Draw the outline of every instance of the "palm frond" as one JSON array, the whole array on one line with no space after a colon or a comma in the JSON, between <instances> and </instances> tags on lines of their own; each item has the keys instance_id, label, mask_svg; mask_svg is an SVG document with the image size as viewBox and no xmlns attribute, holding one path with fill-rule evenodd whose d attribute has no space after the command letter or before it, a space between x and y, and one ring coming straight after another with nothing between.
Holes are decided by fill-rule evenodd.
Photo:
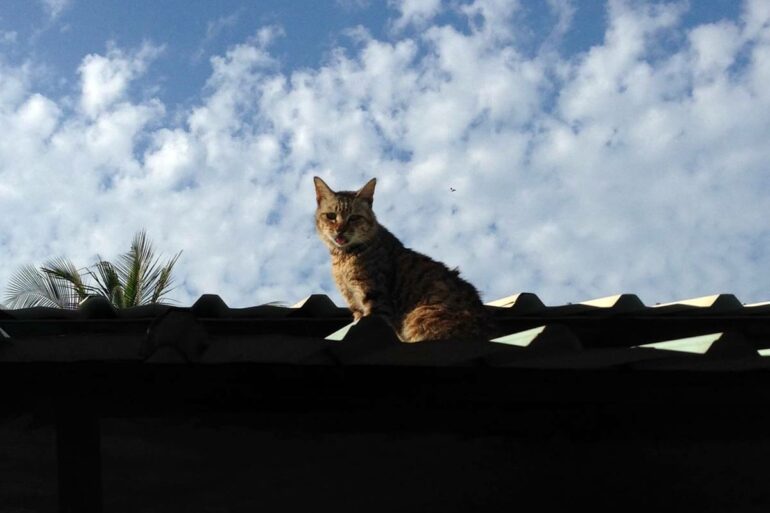
<instances>
[{"instance_id":1,"label":"palm frond","mask_svg":"<svg viewBox=\"0 0 770 513\"><path fill-rule=\"evenodd\" d=\"M168 260L164 266L160 269L157 277L154 281L152 289L152 294L149 300L150 303L164 302L162 300L165 295L173 289L173 284L172 271L182 252L180 251L175 256Z\"/></svg>"},{"instance_id":2,"label":"palm frond","mask_svg":"<svg viewBox=\"0 0 770 513\"><path fill-rule=\"evenodd\" d=\"M157 278L158 268L158 259L154 255L154 251L145 231L143 230L136 234L132 242L130 250L126 253L120 256L116 268L123 281L126 306L135 306L142 303L147 294L148 284Z\"/></svg>"},{"instance_id":3,"label":"palm frond","mask_svg":"<svg viewBox=\"0 0 770 513\"><path fill-rule=\"evenodd\" d=\"M78 304L78 297L71 282L65 279L44 271L28 264L20 268L11 276L5 299L9 308L49 307L58 308L76 308Z\"/></svg>"},{"instance_id":4,"label":"palm frond","mask_svg":"<svg viewBox=\"0 0 770 513\"><path fill-rule=\"evenodd\" d=\"M51 260L39 269L33 266L23 266L12 276L5 297L7 308L23 308L39 306L62 308L77 308L82 301L92 296L103 296L120 309L144 304L161 302L166 294L172 289L172 271L182 251L161 265L160 258L156 256L153 247L144 230L135 235L128 252L121 255L115 264L99 257L97 263L86 269L78 269L70 260L63 258Z\"/></svg>"},{"instance_id":5,"label":"palm frond","mask_svg":"<svg viewBox=\"0 0 770 513\"><path fill-rule=\"evenodd\" d=\"M163 298L172 288L172 272L181 252L161 265L160 257L156 256L153 246L144 230L135 233L129 251L119 256L116 262L112 263L102 260L97 265L94 277L98 283L106 284L108 281L112 284L106 292L116 306L120 308L125 308L150 303L160 302ZM118 289L116 284L120 284L120 296L113 296ZM106 275L109 274L109 281Z\"/></svg>"},{"instance_id":6,"label":"palm frond","mask_svg":"<svg viewBox=\"0 0 770 513\"><path fill-rule=\"evenodd\" d=\"M50 260L39 269L44 273L56 279L69 283L70 286L71 300L76 305L94 294L93 288L86 284L83 280L83 275L86 271L79 269L67 258L62 257Z\"/></svg>"},{"instance_id":7,"label":"palm frond","mask_svg":"<svg viewBox=\"0 0 770 513\"><path fill-rule=\"evenodd\" d=\"M119 274L111 262L101 259L88 271L89 275L93 278L96 284L99 294L105 297L116 307L121 308L125 308L125 298L123 286Z\"/></svg>"}]
</instances>

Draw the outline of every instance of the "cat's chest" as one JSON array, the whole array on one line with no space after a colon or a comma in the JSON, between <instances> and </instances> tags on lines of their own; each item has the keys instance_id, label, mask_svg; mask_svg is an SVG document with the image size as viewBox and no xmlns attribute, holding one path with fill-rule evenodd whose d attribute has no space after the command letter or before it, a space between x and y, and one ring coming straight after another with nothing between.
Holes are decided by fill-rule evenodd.
<instances>
[{"instance_id":1,"label":"cat's chest","mask_svg":"<svg viewBox=\"0 0 770 513\"><path fill-rule=\"evenodd\" d=\"M337 284L344 294L357 298L362 298L372 290L381 288L381 284L377 284L377 277L381 275L376 262L372 262L359 258L342 258L334 260L332 266L333 276Z\"/></svg>"}]
</instances>

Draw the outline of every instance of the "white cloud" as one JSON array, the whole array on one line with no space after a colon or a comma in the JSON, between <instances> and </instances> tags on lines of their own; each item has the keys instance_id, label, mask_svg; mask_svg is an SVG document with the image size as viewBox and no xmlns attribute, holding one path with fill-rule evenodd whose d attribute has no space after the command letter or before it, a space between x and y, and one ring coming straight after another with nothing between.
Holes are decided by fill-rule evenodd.
<instances>
[{"instance_id":1,"label":"white cloud","mask_svg":"<svg viewBox=\"0 0 770 513\"><path fill-rule=\"evenodd\" d=\"M740 31L733 23L724 22L717 24L711 24L698 27L690 33L690 44L695 54L694 70L698 75L712 76L717 79L725 74L726 70L735 62L736 52L743 43L740 37Z\"/></svg>"},{"instance_id":2,"label":"white cloud","mask_svg":"<svg viewBox=\"0 0 770 513\"><path fill-rule=\"evenodd\" d=\"M241 15L240 10L227 16L223 16L207 23L206 40L211 40L219 36L224 31L236 25Z\"/></svg>"},{"instance_id":3,"label":"white cloud","mask_svg":"<svg viewBox=\"0 0 770 513\"><path fill-rule=\"evenodd\" d=\"M60 110L54 102L47 98L39 94L32 94L18 109L13 123L19 128L19 132L33 139L47 139L55 129L60 114Z\"/></svg>"},{"instance_id":4,"label":"white cloud","mask_svg":"<svg viewBox=\"0 0 770 513\"><path fill-rule=\"evenodd\" d=\"M745 24L745 36L750 39L763 38L766 42L768 37L770 37L770 4L764 0L746 0L743 5L743 9L742 20Z\"/></svg>"},{"instance_id":5,"label":"white cloud","mask_svg":"<svg viewBox=\"0 0 770 513\"><path fill-rule=\"evenodd\" d=\"M574 0L545 0L552 13L556 16L557 20L553 29L563 34L569 29L576 11L576 6Z\"/></svg>"},{"instance_id":6,"label":"white cloud","mask_svg":"<svg viewBox=\"0 0 770 513\"><path fill-rule=\"evenodd\" d=\"M197 61L202 58L206 51L206 48L214 41L219 38L222 34L236 26L242 15L242 9L225 16L222 16L208 22L206 29L206 33L201 43L199 48L192 58Z\"/></svg>"},{"instance_id":7,"label":"white cloud","mask_svg":"<svg viewBox=\"0 0 770 513\"><path fill-rule=\"evenodd\" d=\"M0 44L11 45L16 44L18 37L18 33L15 31L4 31L0 30Z\"/></svg>"},{"instance_id":8,"label":"white cloud","mask_svg":"<svg viewBox=\"0 0 770 513\"><path fill-rule=\"evenodd\" d=\"M32 72L32 66L27 64L17 67L6 65L0 60L0 112L6 113L14 108L29 95L28 90Z\"/></svg>"},{"instance_id":9,"label":"white cloud","mask_svg":"<svg viewBox=\"0 0 770 513\"><path fill-rule=\"evenodd\" d=\"M71 4L73 0L41 0L44 9L47 15L51 19L55 19L59 17Z\"/></svg>"},{"instance_id":10,"label":"white cloud","mask_svg":"<svg viewBox=\"0 0 770 513\"><path fill-rule=\"evenodd\" d=\"M162 48L146 43L137 52L128 55L118 48L112 47L106 55L92 54L86 56L81 63L79 70L81 78L81 106L85 113L92 117L97 115L125 96L130 83L144 73L148 64L160 54Z\"/></svg>"},{"instance_id":11,"label":"white cloud","mask_svg":"<svg viewBox=\"0 0 770 513\"><path fill-rule=\"evenodd\" d=\"M520 8L520 2L517 0L474 0L467 4L461 4L460 10L466 15L471 26L476 34L487 38L491 38L509 40L513 37L516 31L512 23L513 16Z\"/></svg>"},{"instance_id":12,"label":"white cloud","mask_svg":"<svg viewBox=\"0 0 770 513\"><path fill-rule=\"evenodd\" d=\"M16 266L63 254L85 264L97 252L108 257L125 249L133 232L144 226L168 255L182 248L177 296L185 304L203 293L218 293L233 306L277 300L293 301L313 292L327 292L340 301L330 280L328 257L313 230L313 174L321 175L335 188L352 190L377 175L375 207L380 219L408 245L462 269L489 299L529 289L554 304L621 292L638 292L647 303L728 291L748 301L768 300L769 200L770 40L762 2L747 2L740 18L683 30L681 5L610 2L605 40L585 53L565 58L553 48L529 56L516 47L515 3L475 0L455 11L471 21L470 31L426 20L419 34L379 40L360 30L355 50L338 50L318 68L283 73L268 45L278 32L272 28L212 59L212 73L199 101L175 124L164 116L169 107L134 91L158 50L112 50L83 58L78 108L41 94L29 69L0 66L0 235L1 285ZM570 16L567 8L559 18L563 32Z\"/></svg>"},{"instance_id":13,"label":"white cloud","mask_svg":"<svg viewBox=\"0 0 770 513\"><path fill-rule=\"evenodd\" d=\"M367 8L370 4L372 0L335 0L335 4L341 8L348 11L353 11Z\"/></svg>"},{"instance_id":14,"label":"white cloud","mask_svg":"<svg viewBox=\"0 0 770 513\"><path fill-rule=\"evenodd\" d=\"M439 12L442 6L441 0L389 0L388 4L399 12L399 17L393 23L393 28L398 31L403 29L408 26L413 25L419 28L430 22Z\"/></svg>"}]
</instances>

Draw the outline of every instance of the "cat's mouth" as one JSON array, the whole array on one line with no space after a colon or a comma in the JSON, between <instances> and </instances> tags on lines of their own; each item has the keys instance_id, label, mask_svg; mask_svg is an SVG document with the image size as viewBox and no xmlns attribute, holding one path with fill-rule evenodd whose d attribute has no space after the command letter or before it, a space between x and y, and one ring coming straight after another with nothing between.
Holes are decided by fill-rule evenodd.
<instances>
[{"instance_id":1,"label":"cat's mouth","mask_svg":"<svg viewBox=\"0 0 770 513\"><path fill-rule=\"evenodd\" d=\"M337 235L334 239L335 243L336 243L341 246L346 244L349 242L347 238L343 235Z\"/></svg>"}]
</instances>

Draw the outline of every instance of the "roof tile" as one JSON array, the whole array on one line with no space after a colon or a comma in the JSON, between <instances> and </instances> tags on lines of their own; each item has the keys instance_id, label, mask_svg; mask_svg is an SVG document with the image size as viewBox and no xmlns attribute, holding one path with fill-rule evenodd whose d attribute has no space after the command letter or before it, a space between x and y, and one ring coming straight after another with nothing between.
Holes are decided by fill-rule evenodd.
<instances>
[{"instance_id":1,"label":"roof tile","mask_svg":"<svg viewBox=\"0 0 770 513\"><path fill-rule=\"evenodd\" d=\"M770 302L743 306L734 295L722 294L648 307L634 294L622 294L576 304L546 307L535 294L523 293L489 303L487 307L503 334L488 342L450 340L413 344L401 344L384 317L367 317L352 325L350 310L336 305L325 295L312 295L292 307L268 304L245 308L231 308L217 295L204 295L189 308L155 304L116 311L106 300L88 300L78 311L41 308L3 311L0 321L0 362L56 361L119 361L216 364L245 362L317 365L463 366L571 369L602 368L673 370L734 370L770 367L770 328Z\"/></svg>"}]
</instances>

